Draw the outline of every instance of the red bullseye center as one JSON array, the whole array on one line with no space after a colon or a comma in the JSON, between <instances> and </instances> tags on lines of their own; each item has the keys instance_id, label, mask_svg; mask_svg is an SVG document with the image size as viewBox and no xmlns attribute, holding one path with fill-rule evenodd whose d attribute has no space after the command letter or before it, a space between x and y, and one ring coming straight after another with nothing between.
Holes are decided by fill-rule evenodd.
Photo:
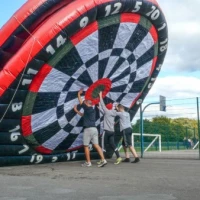
<instances>
[{"instance_id":1,"label":"red bullseye center","mask_svg":"<svg viewBox=\"0 0 200 200\"><path fill-rule=\"evenodd\" d=\"M93 103L94 104L98 104L100 100L99 99L99 92L102 91L102 94L103 98L105 97L110 90L111 88L112 82L107 78L103 78L105 79L101 79L97 81L90 86L86 92L85 97L87 100L91 100Z\"/></svg>"}]
</instances>

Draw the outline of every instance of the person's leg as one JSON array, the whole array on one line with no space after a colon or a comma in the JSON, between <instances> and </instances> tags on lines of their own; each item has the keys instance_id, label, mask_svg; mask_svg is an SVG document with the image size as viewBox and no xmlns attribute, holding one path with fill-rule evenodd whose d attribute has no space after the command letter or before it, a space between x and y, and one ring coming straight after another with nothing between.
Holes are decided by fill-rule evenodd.
<instances>
[{"instance_id":1,"label":"person's leg","mask_svg":"<svg viewBox=\"0 0 200 200\"><path fill-rule=\"evenodd\" d=\"M132 163L136 163L140 161L140 160L137 154L135 149L132 145L132 139L131 141L132 135L132 129L130 128L125 130L126 139L127 141L126 140L128 147L129 145L129 150L130 150L135 159Z\"/></svg>"},{"instance_id":2,"label":"person's leg","mask_svg":"<svg viewBox=\"0 0 200 200\"><path fill-rule=\"evenodd\" d=\"M125 159L121 162L130 162L130 157L127 146L127 141L126 136L124 131L122 133L123 135L123 139L122 144L124 151L125 155Z\"/></svg>"},{"instance_id":3,"label":"person's leg","mask_svg":"<svg viewBox=\"0 0 200 200\"><path fill-rule=\"evenodd\" d=\"M102 148L103 152L106 152L106 145L108 142L108 136L106 131L104 131L102 141L103 141Z\"/></svg>"},{"instance_id":4,"label":"person's leg","mask_svg":"<svg viewBox=\"0 0 200 200\"><path fill-rule=\"evenodd\" d=\"M114 133L110 132L109 134L108 132L108 141L110 146L113 150L115 153L117 158L119 158L120 157L118 149L115 144L114 137Z\"/></svg>"},{"instance_id":5,"label":"person's leg","mask_svg":"<svg viewBox=\"0 0 200 200\"><path fill-rule=\"evenodd\" d=\"M89 128L85 129L84 130L83 137L83 141L84 149L86 160L86 166L88 163L90 167L91 165L90 155L89 146L88 148L91 138L91 136ZM84 166L85 166L85 164L81 165Z\"/></svg>"},{"instance_id":6,"label":"person's leg","mask_svg":"<svg viewBox=\"0 0 200 200\"><path fill-rule=\"evenodd\" d=\"M93 130L93 133L91 141L92 142L94 147L97 151L102 161L98 166L98 167L102 167L106 165L107 163L107 161L106 161L102 150L100 146L99 147L98 138L98 132L96 128L91 129Z\"/></svg>"},{"instance_id":7,"label":"person's leg","mask_svg":"<svg viewBox=\"0 0 200 200\"><path fill-rule=\"evenodd\" d=\"M89 147L88 146L84 146L84 150L87 163L90 163L91 162L90 158L90 154Z\"/></svg>"}]
</instances>

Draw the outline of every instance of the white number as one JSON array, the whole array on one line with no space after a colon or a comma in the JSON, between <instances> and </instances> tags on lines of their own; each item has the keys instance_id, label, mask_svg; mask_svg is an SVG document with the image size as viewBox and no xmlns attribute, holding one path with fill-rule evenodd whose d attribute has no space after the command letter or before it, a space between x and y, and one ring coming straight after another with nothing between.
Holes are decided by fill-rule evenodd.
<instances>
[{"instance_id":1,"label":"white number","mask_svg":"<svg viewBox=\"0 0 200 200\"><path fill-rule=\"evenodd\" d=\"M157 10L155 6L152 6L152 10L148 13L147 12L146 16L151 16L151 19L154 20L158 19L159 15L160 17L160 12L158 8Z\"/></svg>"},{"instance_id":2,"label":"white number","mask_svg":"<svg viewBox=\"0 0 200 200\"><path fill-rule=\"evenodd\" d=\"M160 64L156 69L157 71L161 71L160 70L162 66L162 64Z\"/></svg>"},{"instance_id":3,"label":"white number","mask_svg":"<svg viewBox=\"0 0 200 200\"><path fill-rule=\"evenodd\" d=\"M16 103L12 104L12 111L15 112L22 109L22 107L23 103L21 101L20 103Z\"/></svg>"},{"instance_id":4,"label":"white number","mask_svg":"<svg viewBox=\"0 0 200 200\"><path fill-rule=\"evenodd\" d=\"M38 71L33 69L29 68L27 72L27 74L31 74L36 75Z\"/></svg>"},{"instance_id":5,"label":"white number","mask_svg":"<svg viewBox=\"0 0 200 200\"><path fill-rule=\"evenodd\" d=\"M158 28L158 32L159 31L163 30L166 26L166 23L165 23L161 26L163 27Z\"/></svg>"},{"instance_id":6,"label":"white number","mask_svg":"<svg viewBox=\"0 0 200 200\"><path fill-rule=\"evenodd\" d=\"M156 79L155 78L151 78L151 83L149 83L148 88L149 89L152 87L153 83Z\"/></svg>"},{"instance_id":7,"label":"white number","mask_svg":"<svg viewBox=\"0 0 200 200\"><path fill-rule=\"evenodd\" d=\"M41 155L34 154L31 158L30 162L32 163L35 162L37 164L43 161L43 156Z\"/></svg>"},{"instance_id":8,"label":"white number","mask_svg":"<svg viewBox=\"0 0 200 200\"><path fill-rule=\"evenodd\" d=\"M82 28L86 27L89 21L89 19L86 15L80 22L80 27Z\"/></svg>"},{"instance_id":9,"label":"white number","mask_svg":"<svg viewBox=\"0 0 200 200\"><path fill-rule=\"evenodd\" d=\"M50 55L54 55L55 51L55 49L51 46L53 45L49 45L46 49L46 52L52 54Z\"/></svg>"},{"instance_id":10,"label":"white number","mask_svg":"<svg viewBox=\"0 0 200 200\"><path fill-rule=\"evenodd\" d=\"M19 137L18 136L22 135L19 133L12 133L11 136L11 138L10 138L12 142L17 141Z\"/></svg>"},{"instance_id":11,"label":"white number","mask_svg":"<svg viewBox=\"0 0 200 200\"><path fill-rule=\"evenodd\" d=\"M163 46L160 47L160 51L163 52L166 50L167 50L168 46L168 38L164 41L159 43Z\"/></svg>"},{"instance_id":12,"label":"white number","mask_svg":"<svg viewBox=\"0 0 200 200\"><path fill-rule=\"evenodd\" d=\"M76 155L78 151L73 151L72 154L72 159L75 159Z\"/></svg>"},{"instance_id":13,"label":"white number","mask_svg":"<svg viewBox=\"0 0 200 200\"><path fill-rule=\"evenodd\" d=\"M16 128L13 129L8 132L14 132L20 130L20 126L18 125L17 124Z\"/></svg>"},{"instance_id":14,"label":"white number","mask_svg":"<svg viewBox=\"0 0 200 200\"><path fill-rule=\"evenodd\" d=\"M24 149L23 149L17 153L22 154L29 150L29 146L25 145L23 145Z\"/></svg>"},{"instance_id":15,"label":"white number","mask_svg":"<svg viewBox=\"0 0 200 200\"><path fill-rule=\"evenodd\" d=\"M52 161L53 163L57 161L58 159L58 157L54 156L52 159Z\"/></svg>"},{"instance_id":16,"label":"white number","mask_svg":"<svg viewBox=\"0 0 200 200\"><path fill-rule=\"evenodd\" d=\"M67 160L70 160L70 156L71 158L70 153L65 154L67 155Z\"/></svg>"},{"instance_id":17,"label":"white number","mask_svg":"<svg viewBox=\"0 0 200 200\"><path fill-rule=\"evenodd\" d=\"M132 12L137 12L141 9L142 3L143 2L139 2L137 1L135 5L134 11L133 9Z\"/></svg>"},{"instance_id":18,"label":"white number","mask_svg":"<svg viewBox=\"0 0 200 200\"><path fill-rule=\"evenodd\" d=\"M22 82L22 85L29 85L30 84L32 80L28 79L24 79Z\"/></svg>"},{"instance_id":19,"label":"white number","mask_svg":"<svg viewBox=\"0 0 200 200\"><path fill-rule=\"evenodd\" d=\"M63 38L62 35L59 35L57 38L57 48L58 48L63 45L66 41L66 38Z\"/></svg>"},{"instance_id":20,"label":"white number","mask_svg":"<svg viewBox=\"0 0 200 200\"><path fill-rule=\"evenodd\" d=\"M112 14L111 15L119 13L120 10L122 6L122 3L118 2L114 4L114 6L115 10L111 13L111 9L111 5L107 5L105 9L106 13L105 17L110 16L108 15Z\"/></svg>"}]
</instances>

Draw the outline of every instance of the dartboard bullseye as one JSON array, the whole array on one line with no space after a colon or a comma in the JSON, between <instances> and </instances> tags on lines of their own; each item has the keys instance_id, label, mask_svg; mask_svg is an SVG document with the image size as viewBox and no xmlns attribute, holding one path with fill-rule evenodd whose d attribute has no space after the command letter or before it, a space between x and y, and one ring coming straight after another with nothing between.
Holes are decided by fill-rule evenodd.
<instances>
[{"instance_id":1,"label":"dartboard bullseye","mask_svg":"<svg viewBox=\"0 0 200 200\"><path fill-rule=\"evenodd\" d=\"M17 138L23 139L23 145L27 146L28 150L21 151L25 156L28 151L30 155L37 153L44 155L64 155L75 151L77 155L82 153L83 139L83 123L82 119L73 109L74 105L79 103L77 96L78 90L83 89L84 93L84 98L92 101L94 106L99 103L99 92L102 91L104 100L106 104L117 102L125 106L133 118L139 108L136 102L139 99L144 99L155 81L163 62L166 53L168 40L167 33L167 25L164 17L157 3L152 0L141 1L131 0L120 1L106 0L99 1L89 0L85 1L81 0L71 1L70 4L68 0L63 8L59 10L54 9L54 14L46 15L45 21L35 19L38 26L33 33L33 37L26 38L26 43L22 44L19 51L8 60L0 74L0 92L1 98L0 103L12 101L11 109L7 112L0 127L4 127L10 116L16 116L16 122L12 122L11 128L5 130L8 132L18 131ZM96 107L96 125L101 135L103 117ZM29 24L24 31L34 28ZM81 107L77 106L79 110L83 111ZM16 27L16 33L20 32ZM5 72L10 70L10 74ZM34 156L32 160L37 159ZM38 162L41 160L39 156Z\"/></svg>"},{"instance_id":2,"label":"dartboard bullseye","mask_svg":"<svg viewBox=\"0 0 200 200\"><path fill-rule=\"evenodd\" d=\"M108 94L111 88L112 83L108 78L105 78L101 79L97 81L90 86L86 92L85 97L87 99L92 101L94 105L99 103L99 92L102 91L102 94L103 98Z\"/></svg>"}]
</instances>

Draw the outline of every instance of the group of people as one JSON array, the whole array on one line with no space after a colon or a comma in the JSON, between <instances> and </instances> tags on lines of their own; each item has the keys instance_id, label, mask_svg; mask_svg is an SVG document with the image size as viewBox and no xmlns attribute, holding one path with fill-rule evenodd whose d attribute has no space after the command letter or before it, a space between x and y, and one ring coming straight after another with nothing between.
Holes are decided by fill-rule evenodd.
<instances>
[{"instance_id":1,"label":"group of people","mask_svg":"<svg viewBox=\"0 0 200 200\"><path fill-rule=\"evenodd\" d=\"M103 124L104 128L102 148L99 146L98 135L98 131L95 124L96 120L96 115L95 110L93 106L92 101L88 100L84 100L80 97L84 90L80 90L78 93L78 100L84 111L84 114L77 109L77 105L74 106L74 110L81 116L83 116L83 124L84 128L83 139L84 150L86 159L86 162L81 165L84 167L88 167L92 166L90 156L89 144L92 143L94 148L96 149L101 159L98 163L98 167L104 167L107 163L103 152L105 143L108 143L115 153L117 158L115 164L119 164L122 162L130 162L130 159L128 149L129 148L135 159L132 163L136 163L140 161L140 160L132 144L131 137L132 133L131 122L129 113L125 111L124 106L120 104L116 105L114 109L112 105L107 107L103 101L102 92L99 93L100 101L99 107L98 107L100 111L104 116ZM118 149L115 144L114 139L114 135L115 117L118 116L120 120L119 119L120 125L120 132L122 133L123 139L122 143L125 154L125 158L123 161L120 155Z\"/></svg>"}]
</instances>

